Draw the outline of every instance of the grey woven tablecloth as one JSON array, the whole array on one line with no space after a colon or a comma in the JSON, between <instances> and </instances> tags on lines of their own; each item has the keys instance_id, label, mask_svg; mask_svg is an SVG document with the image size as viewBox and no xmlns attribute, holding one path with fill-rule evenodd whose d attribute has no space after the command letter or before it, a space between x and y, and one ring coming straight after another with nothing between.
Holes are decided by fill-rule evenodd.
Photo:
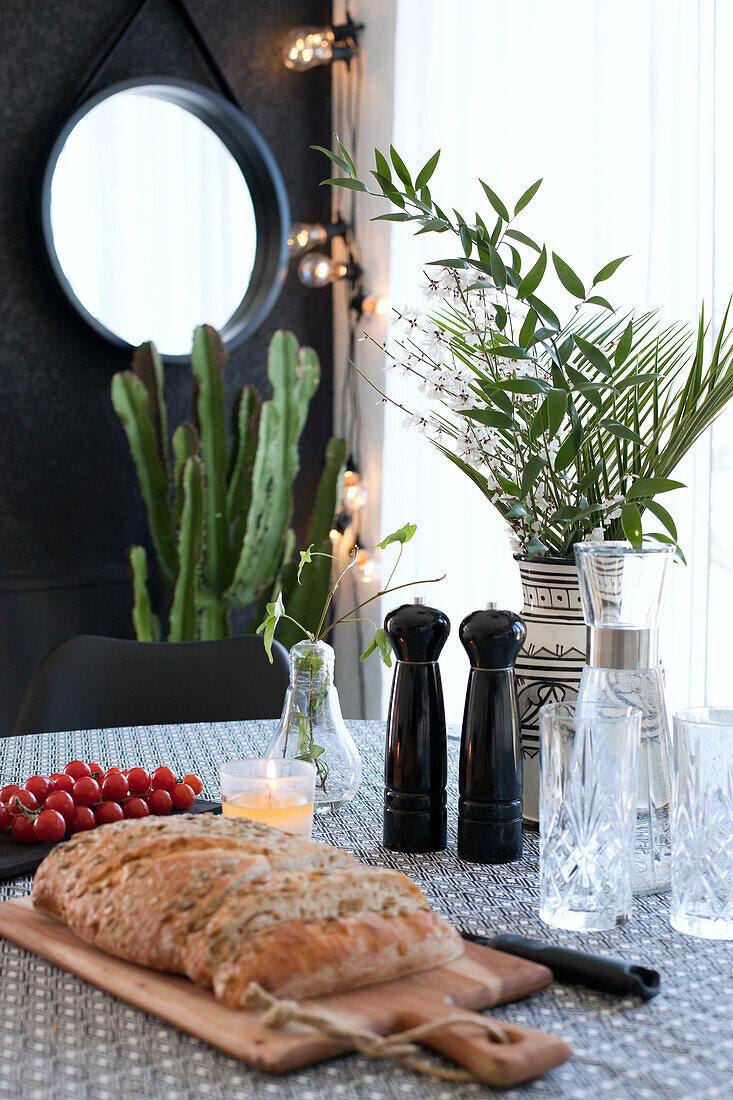
<instances>
[{"instance_id":1,"label":"grey woven tablecloth","mask_svg":"<svg viewBox=\"0 0 733 1100\"><path fill-rule=\"evenodd\" d=\"M351 1056L275 1079L257 1074L203 1043L127 1005L5 941L0 940L0 1097L68 1097L74 1100L250 1098L439 1100L485 1096L553 1098L733 1098L733 946L680 936L668 926L668 897L636 898L633 920L621 930L581 936L547 930L539 920L537 834L525 832L525 858L517 864L492 868L461 863L454 855L458 741L449 740L449 844L447 852L429 856L403 856L381 849L383 726L378 722L349 723L362 752L365 776L355 802L315 823L315 837L349 849L362 861L396 866L417 881L433 904L463 931L517 932L646 963L661 971L663 994L646 1004L558 984L524 1001L492 1010L493 1016L556 1033L571 1042L575 1058L537 1081L499 1093L480 1085L452 1085L422 1078L391 1063ZM152 727L8 738L0 744L3 783L36 773L48 774L73 758L99 761L103 766L169 763L179 775L195 766L205 783L204 796L219 797L217 766L227 759L263 752L273 723ZM31 880L25 877L0 883L0 897L18 896L29 892Z\"/></svg>"}]
</instances>

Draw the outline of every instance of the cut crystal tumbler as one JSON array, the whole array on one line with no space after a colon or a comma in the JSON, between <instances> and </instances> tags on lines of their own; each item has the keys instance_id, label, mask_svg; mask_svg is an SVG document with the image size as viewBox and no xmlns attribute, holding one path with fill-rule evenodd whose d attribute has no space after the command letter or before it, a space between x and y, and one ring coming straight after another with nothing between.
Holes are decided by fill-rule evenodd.
<instances>
[{"instance_id":1,"label":"cut crystal tumbler","mask_svg":"<svg viewBox=\"0 0 733 1100\"><path fill-rule=\"evenodd\" d=\"M578 705L628 706L642 711L636 804L637 824L633 881L634 894L658 893L668 888L671 880L670 742L663 673L658 657L658 618L673 548L664 546L634 549L624 542L582 543L574 546L584 615L588 630L587 662L583 670L578 697Z\"/></svg>"},{"instance_id":2,"label":"cut crystal tumbler","mask_svg":"<svg viewBox=\"0 0 733 1100\"><path fill-rule=\"evenodd\" d=\"M342 718L339 699L333 680L335 658L333 649L325 642L301 641L290 649L290 681L278 730L266 750L269 757L288 757L311 761L316 767L316 780L314 812L319 815L335 809L343 803L352 799L360 783L362 771L359 752Z\"/></svg>"},{"instance_id":3,"label":"cut crystal tumbler","mask_svg":"<svg viewBox=\"0 0 733 1100\"><path fill-rule=\"evenodd\" d=\"M677 931L712 939L733 939L733 709L719 709L706 707L682 711L674 716L674 742L671 924Z\"/></svg>"},{"instance_id":4,"label":"cut crystal tumbler","mask_svg":"<svg viewBox=\"0 0 733 1100\"><path fill-rule=\"evenodd\" d=\"M641 720L640 711L629 708L577 707L566 702L544 706L540 712L540 918L548 924L565 929L595 931L610 929L628 920L632 906L632 871L634 855L636 772Z\"/></svg>"}]
</instances>

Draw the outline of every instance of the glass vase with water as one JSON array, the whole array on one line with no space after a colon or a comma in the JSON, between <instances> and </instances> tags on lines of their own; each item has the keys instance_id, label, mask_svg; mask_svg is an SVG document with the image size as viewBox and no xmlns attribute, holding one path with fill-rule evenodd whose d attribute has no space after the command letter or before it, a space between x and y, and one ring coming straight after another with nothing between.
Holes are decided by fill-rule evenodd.
<instances>
[{"instance_id":1,"label":"glass vase with water","mask_svg":"<svg viewBox=\"0 0 733 1100\"><path fill-rule=\"evenodd\" d=\"M331 646L322 641L303 640L290 649L290 681L278 730L267 748L267 757L280 757L311 761L316 769L314 813L319 814L329 812L352 799L360 783L362 770L359 752L343 720L339 699L334 683L334 652Z\"/></svg>"}]
</instances>

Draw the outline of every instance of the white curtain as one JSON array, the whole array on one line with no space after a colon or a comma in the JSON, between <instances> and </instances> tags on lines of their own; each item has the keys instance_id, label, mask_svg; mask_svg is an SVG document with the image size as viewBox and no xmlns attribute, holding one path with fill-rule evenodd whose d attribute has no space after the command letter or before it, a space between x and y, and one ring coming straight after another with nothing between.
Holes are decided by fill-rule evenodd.
<instances>
[{"instance_id":1,"label":"white curtain","mask_svg":"<svg viewBox=\"0 0 733 1100\"><path fill-rule=\"evenodd\" d=\"M431 189L439 204L469 214L487 204L476 178L482 176L509 204L539 176L545 181L527 213L524 228L560 253L582 276L592 275L605 261L629 253L632 257L606 286L615 305L660 308L665 319L694 321L700 301L717 308L730 289L730 281L715 294L715 166L730 125L716 101L715 0L594 0L398 0L395 73L394 144L409 165L420 166L438 146L443 150ZM491 600L521 609L521 589L501 522L474 487L419 435L403 428L400 411L387 408L383 462L383 531L413 519L420 527L407 555L404 576L431 577L445 571L447 580L420 593L450 614L454 629L442 662L449 721L460 721L468 665L456 635L461 616ZM690 566L675 566L662 641L672 707L704 701L706 676L711 445L709 433L679 473L690 489L669 500ZM402 225L392 231L390 305L419 304L423 264L443 254L445 237L411 236ZM388 375L389 396L408 404L409 384L393 372ZM732 513L721 495L721 525ZM715 618L724 624L731 612L730 602ZM725 475L729 467L724 454L715 467ZM718 39L722 67L726 52Z\"/></svg>"}]
</instances>

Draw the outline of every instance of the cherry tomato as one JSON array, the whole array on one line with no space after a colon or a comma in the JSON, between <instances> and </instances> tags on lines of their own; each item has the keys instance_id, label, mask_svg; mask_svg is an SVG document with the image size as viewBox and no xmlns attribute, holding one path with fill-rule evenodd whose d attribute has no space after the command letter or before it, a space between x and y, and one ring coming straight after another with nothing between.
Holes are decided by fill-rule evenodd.
<instances>
[{"instance_id":1,"label":"cherry tomato","mask_svg":"<svg viewBox=\"0 0 733 1100\"><path fill-rule=\"evenodd\" d=\"M182 782L190 787L193 791L195 796L201 794L203 788L203 784L200 778L195 773L189 773L183 777Z\"/></svg>"},{"instance_id":2,"label":"cherry tomato","mask_svg":"<svg viewBox=\"0 0 733 1100\"><path fill-rule=\"evenodd\" d=\"M124 819L125 814L122 807L117 801L111 800L107 800L100 803L95 809L95 818L98 825L110 823Z\"/></svg>"},{"instance_id":3,"label":"cherry tomato","mask_svg":"<svg viewBox=\"0 0 733 1100\"><path fill-rule=\"evenodd\" d=\"M91 776L91 770L88 764L81 761L76 760L67 764L64 768L64 773L70 776L75 780L83 777L87 777Z\"/></svg>"},{"instance_id":4,"label":"cherry tomato","mask_svg":"<svg viewBox=\"0 0 733 1100\"><path fill-rule=\"evenodd\" d=\"M38 801L30 791L24 790L20 790L12 796L12 799L8 805L9 811L12 817L25 816L22 806L29 810L36 810L38 807Z\"/></svg>"},{"instance_id":5,"label":"cherry tomato","mask_svg":"<svg viewBox=\"0 0 733 1100\"><path fill-rule=\"evenodd\" d=\"M174 772L168 766L160 766L151 774L151 785L154 790L161 789L171 793L177 782Z\"/></svg>"},{"instance_id":6,"label":"cherry tomato","mask_svg":"<svg viewBox=\"0 0 733 1100\"><path fill-rule=\"evenodd\" d=\"M127 775L129 789L131 794L137 796L147 794L150 788L150 777L147 771L141 767L137 767L130 770Z\"/></svg>"},{"instance_id":7,"label":"cherry tomato","mask_svg":"<svg viewBox=\"0 0 733 1100\"><path fill-rule=\"evenodd\" d=\"M103 799L115 801L119 802L130 795L128 780L120 772L113 772L107 774L101 784L101 794Z\"/></svg>"},{"instance_id":8,"label":"cherry tomato","mask_svg":"<svg viewBox=\"0 0 733 1100\"><path fill-rule=\"evenodd\" d=\"M125 818L141 818L150 815L150 809L147 803L142 798L136 797L132 797L125 802L123 809Z\"/></svg>"},{"instance_id":9,"label":"cherry tomato","mask_svg":"<svg viewBox=\"0 0 733 1100\"><path fill-rule=\"evenodd\" d=\"M173 808L173 801L170 792L161 788L156 788L148 795L146 800L150 809L153 814L162 815L170 813Z\"/></svg>"},{"instance_id":10,"label":"cherry tomato","mask_svg":"<svg viewBox=\"0 0 733 1100\"><path fill-rule=\"evenodd\" d=\"M77 806L92 806L100 801L101 795L99 784L95 780L90 777L82 777L75 782L72 794L74 800Z\"/></svg>"},{"instance_id":11,"label":"cherry tomato","mask_svg":"<svg viewBox=\"0 0 733 1100\"><path fill-rule=\"evenodd\" d=\"M97 763L89 763L88 766L90 770L92 777L101 776L103 777L105 773L104 769Z\"/></svg>"},{"instance_id":12,"label":"cherry tomato","mask_svg":"<svg viewBox=\"0 0 733 1100\"><path fill-rule=\"evenodd\" d=\"M3 787L0 791L0 802L9 803L14 795L18 793L21 789L19 785L15 784L10 784Z\"/></svg>"},{"instance_id":13,"label":"cherry tomato","mask_svg":"<svg viewBox=\"0 0 733 1100\"><path fill-rule=\"evenodd\" d=\"M49 782L45 777L39 776L32 776L24 783L24 788L32 793L36 798L39 803L43 803L49 791Z\"/></svg>"},{"instance_id":14,"label":"cherry tomato","mask_svg":"<svg viewBox=\"0 0 733 1100\"><path fill-rule=\"evenodd\" d=\"M11 817L8 808L4 803L0 802L0 830L7 828L11 825Z\"/></svg>"},{"instance_id":15,"label":"cherry tomato","mask_svg":"<svg viewBox=\"0 0 733 1100\"><path fill-rule=\"evenodd\" d=\"M61 814L65 821L69 821L73 815L75 808L75 803L73 798L69 792L62 790L57 790L50 793L46 799L45 806L47 809L51 809Z\"/></svg>"},{"instance_id":16,"label":"cherry tomato","mask_svg":"<svg viewBox=\"0 0 733 1100\"><path fill-rule=\"evenodd\" d=\"M13 837L21 843L31 843L36 839L34 831L34 823L30 818L23 816L13 818L11 827Z\"/></svg>"},{"instance_id":17,"label":"cherry tomato","mask_svg":"<svg viewBox=\"0 0 733 1100\"><path fill-rule=\"evenodd\" d=\"M74 779L72 776L65 773L54 773L50 776L49 783L49 791L52 793L56 791L63 791L70 794L73 789Z\"/></svg>"},{"instance_id":18,"label":"cherry tomato","mask_svg":"<svg viewBox=\"0 0 733 1100\"><path fill-rule=\"evenodd\" d=\"M186 783L179 783L174 788L172 795L173 804L176 808L183 809L189 808L195 800L195 794L191 786Z\"/></svg>"},{"instance_id":19,"label":"cherry tomato","mask_svg":"<svg viewBox=\"0 0 733 1100\"><path fill-rule=\"evenodd\" d=\"M33 831L36 839L48 842L55 842L60 840L64 837L66 830L66 821L60 813L50 808L44 808L33 823Z\"/></svg>"},{"instance_id":20,"label":"cherry tomato","mask_svg":"<svg viewBox=\"0 0 733 1100\"><path fill-rule=\"evenodd\" d=\"M72 815L68 823L69 831L73 834L79 832L91 830L95 828L96 823L94 811L86 806L76 806Z\"/></svg>"}]
</instances>

